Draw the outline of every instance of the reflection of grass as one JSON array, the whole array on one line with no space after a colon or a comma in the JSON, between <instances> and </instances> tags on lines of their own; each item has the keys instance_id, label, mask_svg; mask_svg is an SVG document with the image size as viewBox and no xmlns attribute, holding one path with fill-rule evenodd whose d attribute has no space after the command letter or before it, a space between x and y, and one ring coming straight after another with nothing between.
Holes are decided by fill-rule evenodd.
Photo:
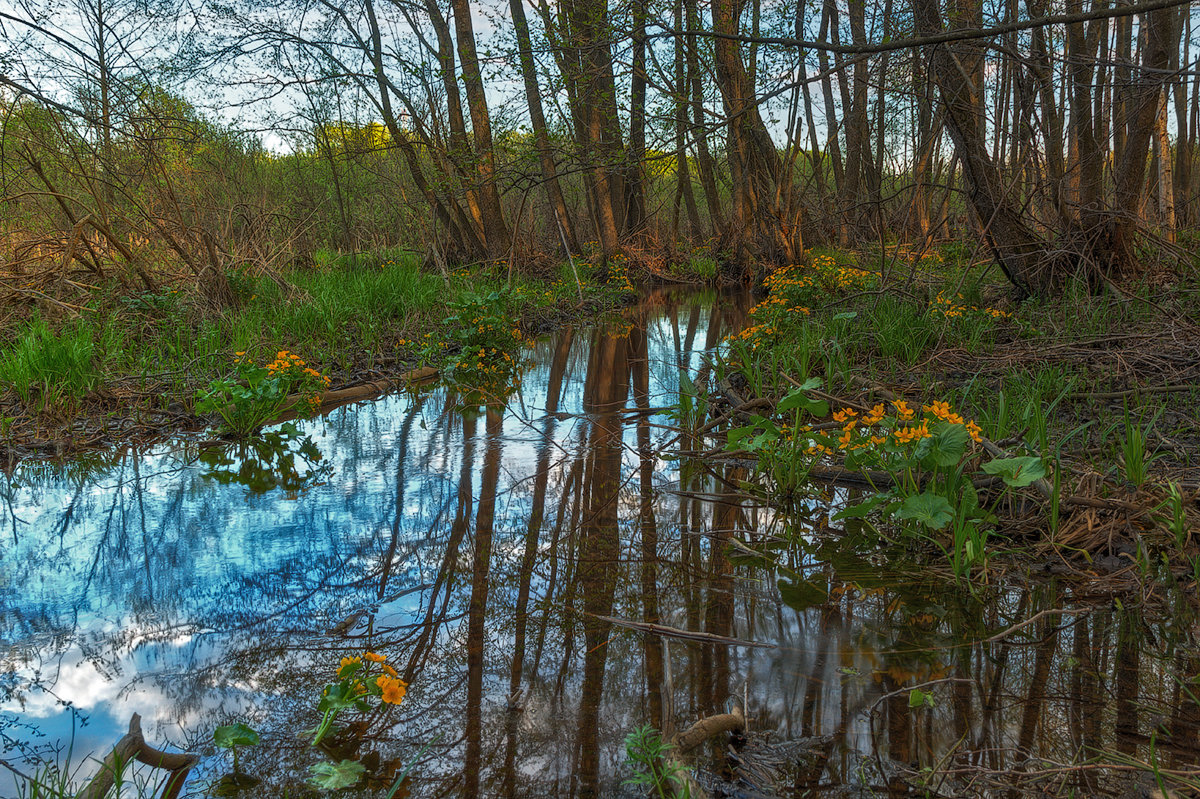
<instances>
[{"instance_id":1,"label":"reflection of grass","mask_svg":"<svg viewBox=\"0 0 1200 799\"><path fill-rule=\"evenodd\" d=\"M88 785L89 779L83 775L94 772L94 764L88 758L74 763L69 750L64 756L52 762L40 761L32 774L23 773L8 765L14 776L16 799L73 799ZM125 764L118 763L112 788L109 794L127 799L151 799L160 795L170 777L170 772L156 771L157 780L151 779L151 772L155 770L139 769L126 770Z\"/></svg>"}]
</instances>

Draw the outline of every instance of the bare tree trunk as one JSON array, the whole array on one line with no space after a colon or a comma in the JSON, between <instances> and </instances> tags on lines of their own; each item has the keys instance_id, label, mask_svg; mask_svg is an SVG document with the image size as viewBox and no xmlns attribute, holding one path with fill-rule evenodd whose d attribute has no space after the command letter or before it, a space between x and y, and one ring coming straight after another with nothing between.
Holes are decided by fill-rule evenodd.
<instances>
[{"instance_id":1,"label":"bare tree trunk","mask_svg":"<svg viewBox=\"0 0 1200 799\"><path fill-rule=\"evenodd\" d=\"M674 38L674 112L676 160L676 188L674 218L678 218L678 206L681 199L687 208L690 235L694 237L702 236L702 229L691 181L687 147L689 93L684 41L682 33L677 33ZM682 31L684 23L683 3L677 2L674 6L674 22L676 31ZM677 230L672 235L677 236Z\"/></svg>"},{"instance_id":2,"label":"bare tree trunk","mask_svg":"<svg viewBox=\"0 0 1200 799\"><path fill-rule=\"evenodd\" d=\"M1157 164L1158 220L1161 227L1161 235L1165 240L1174 243L1176 239L1176 225L1174 189L1174 179L1172 173L1172 154L1167 130L1168 104L1168 89L1164 87L1156 120L1154 142L1155 160Z\"/></svg>"},{"instance_id":3,"label":"bare tree trunk","mask_svg":"<svg viewBox=\"0 0 1200 799\"><path fill-rule=\"evenodd\" d=\"M450 0L453 10L458 54L471 117L477 192L482 216L484 242L490 255L494 258L503 256L510 249L511 243L498 190L490 117L477 55L469 0Z\"/></svg>"},{"instance_id":4,"label":"bare tree trunk","mask_svg":"<svg viewBox=\"0 0 1200 799\"><path fill-rule=\"evenodd\" d=\"M1138 222L1138 203L1147 166L1147 155L1157 116L1162 92L1170 80L1169 69L1173 52L1178 50L1183 15L1188 10L1186 6L1147 12L1140 21L1145 32L1145 45L1139 74L1130 89L1128 109L1128 133L1115 170L1113 212L1102 220L1092 220L1090 227L1085 221L1085 231L1103 222L1102 236L1094 239L1090 253L1104 274L1119 274L1132 271L1135 267L1134 241Z\"/></svg>"},{"instance_id":5,"label":"bare tree trunk","mask_svg":"<svg viewBox=\"0 0 1200 799\"><path fill-rule=\"evenodd\" d=\"M733 185L734 212L726 237L734 254L734 261L744 268L752 261L794 263L802 251L798 211L795 207L788 176L784 172L782 161L759 113L753 87L749 82L737 43L731 37L738 33L738 21L734 0L713 0L714 32L722 36L714 42L717 82L722 94L728 116L729 144L728 149Z\"/></svg>"},{"instance_id":6,"label":"bare tree trunk","mask_svg":"<svg viewBox=\"0 0 1200 799\"><path fill-rule=\"evenodd\" d=\"M930 59L931 78L938 88L946 126L951 135L963 170L968 196L982 224L984 236L997 263L1014 286L1022 292L1046 291L1051 284L1054 268L1046 262L1043 244L1021 217L1020 207L1006 192L998 170L987 152L982 122L982 101L976 81L972 79L982 55L982 46L976 42L958 42L932 48ZM944 28L938 0L914 0L914 10L918 32L923 35L936 34Z\"/></svg>"},{"instance_id":7,"label":"bare tree trunk","mask_svg":"<svg viewBox=\"0 0 1200 799\"><path fill-rule=\"evenodd\" d=\"M708 145L708 133L705 122L703 81L700 66L697 34L700 24L696 0L684 0L688 33L686 53L692 101L692 135L697 147L698 171L714 234L720 234L724 227L723 215L715 178L714 162Z\"/></svg>"},{"instance_id":8,"label":"bare tree trunk","mask_svg":"<svg viewBox=\"0 0 1200 799\"><path fill-rule=\"evenodd\" d=\"M554 214L556 226L561 226L564 237L571 252L579 252L574 223L565 202L555 164L553 150L550 143L536 67L533 58L531 39L524 7L524 0L509 0L517 41L520 63L530 117L535 137L542 177L550 204Z\"/></svg>"},{"instance_id":9,"label":"bare tree trunk","mask_svg":"<svg viewBox=\"0 0 1200 799\"><path fill-rule=\"evenodd\" d=\"M625 218L625 230L630 233L640 230L646 225L646 212L644 191L646 147L646 103L647 85L646 62L646 30L647 0L634 0L632 11L633 25L632 38L633 42L632 69L630 88L630 125L629 148L625 182L626 205Z\"/></svg>"},{"instance_id":10,"label":"bare tree trunk","mask_svg":"<svg viewBox=\"0 0 1200 799\"><path fill-rule=\"evenodd\" d=\"M822 88L825 124L828 135L826 151L830 158L834 178L835 192L838 199L838 241L843 246L849 246L849 231L842 205L846 190L846 180L839 140L839 125L832 85L832 72L829 59L825 50L818 50L818 63L822 78ZM836 24L834 16L836 12L835 0L824 0L822 11L819 39L824 40Z\"/></svg>"}]
</instances>

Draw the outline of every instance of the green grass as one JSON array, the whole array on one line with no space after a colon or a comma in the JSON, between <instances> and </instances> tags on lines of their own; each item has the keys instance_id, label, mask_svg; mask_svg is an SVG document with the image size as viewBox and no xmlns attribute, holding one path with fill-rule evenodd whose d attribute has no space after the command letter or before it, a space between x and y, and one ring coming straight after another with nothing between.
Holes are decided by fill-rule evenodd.
<instances>
[{"instance_id":1,"label":"green grass","mask_svg":"<svg viewBox=\"0 0 1200 799\"><path fill-rule=\"evenodd\" d=\"M56 331L52 330L42 318L34 317L18 334L14 342L8 347L0 351L0 384L11 386L26 403L35 402L44 407L66 400L77 400L97 385L101 377L95 360L96 349L91 328L83 319L69 324Z\"/></svg>"},{"instance_id":2,"label":"green grass","mask_svg":"<svg viewBox=\"0 0 1200 799\"><path fill-rule=\"evenodd\" d=\"M505 270L464 269L447 277L422 270L416 256L397 251L347 255L320 252L313 267L289 271L277 277L236 270L227 273L234 301L215 309L198 293L168 285L149 292L131 293L120 284L100 288L86 301L87 313L77 320L35 316L0 346L0 402L7 401L0 418L8 423L58 406L73 409L78 401L103 384L121 397L119 413L136 413L144 407L193 407L197 389L231 374L236 354L256 364L268 363L279 350L290 350L338 383L364 371L399 372L417 364L428 344L427 332L453 346L455 339L447 324L462 298L498 292L505 297L504 318L514 320L531 313L543 320L560 313L576 314L623 304L631 295L622 278L600 283L589 267L581 268L584 284L578 287L568 264L555 282L517 274L510 277ZM16 396L24 400L25 407L12 407Z\"/></svg>"}]
</instances>

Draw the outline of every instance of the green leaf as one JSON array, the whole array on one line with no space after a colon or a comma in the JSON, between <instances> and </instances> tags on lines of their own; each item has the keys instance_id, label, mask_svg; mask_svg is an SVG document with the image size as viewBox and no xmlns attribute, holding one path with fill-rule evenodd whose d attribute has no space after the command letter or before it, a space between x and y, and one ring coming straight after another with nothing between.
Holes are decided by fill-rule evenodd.
<instances>
[{"instance_id":1,"label":"green leaf","mask_svg":"<svg viewBox=\"0 0 1200 799\"><path fill-rule=\"evenodd\" d=\"M778 584L781 599L790 607L797 610L803 610L823 604L828 600L829 589L826 581L809 580L797 577L793 579L779 579Z\"/></svg>"},{"instance_id":2,"label":"green leaf","mask_svg":"<svg viewBox=\"0 0 1200 799\"><path fill-rule=\"evenodd\" d=\"M327 685L317 708L319 712L325 713L331 710L337 711L354 705L358 697L349 680L338 683Z\"/></svg>"},{"instance_id":3,"label":"green leaf","mask_svg":"<svg viewBox=\"0 0 1200 799\"><path fill-rule=\"evenodd\" d=\"M935 703L934 697L932 693L923 691L914 687L909 694L909 708L919 708L925 706L934 707Z\"/></svg>"},{"instance_id":4,"label":"green leaf","mask_svg":"<svg viewBox=\"0 0 1200 799\"><path fill-rule=\"evenodd\" d=\"M964 425L943 423L934 424L930 436L920 440L913 453L927 468L952 466L958 463L967 450L969 439L969 435Z\"/></svg>"},{"instance_id":5,"label":"green leaf","mask_svg":"<svg viewBox=\"0 0 1200 799\"><path fill-rule=\"evenodd\" d=\"M214 743L219 747L230 748L237 746L248 746L257 745L260 741L259 733L243 723L239 722L231 725L218 726L214 731L213 736Z\"/></svg>"},{"instance_id":6,"label":"green leaf","mask_svg":"<svg viewBox=\"0 0 1200 799\"><path fill-rule=\"evenodd\" d=\"M988 474L1000 476L1005 484L1012 487L1026 487L1047 475L1045 465L1040 457L1030 456L998 459L993 460L983 466L983 471Z\"/></svg>"},{"instance_id":7,"label":"green leaf","mask_svg":"<svg viewBox=\"0 0 1200 799\"><path fill-rule=\"evenodd\" d=\"M876 510L880 506L892 499L892 495L887 493L874 495L861 503L848 506L834 514L831 518L832 521L839 521L844 519L861 518L868 516Z\"/></svg>"},{"instance_id":8,"label":"green leaf","mask_svg":"<svg viewBox=\"0 0 1200 799\"><path fill-rule=\"evenodd\" d=\"M727 432L726 443L726 451L732 451L739 449L744 440L757 432L756 428L751 425L731 429Z\"/></svg>"},{"instance_id":9,"label":"green leaf","mask_svg":"<svg viewBox=\"0 0 1200 799\"><path fill-rule=\"evenodd\" d=\"M358 782L365 771L365 767L361 763L344 758L339 764L324 762L310 766L309 770L313 775L308 782L323 790L333 791L352 786Z\"/></svg>"},{"instance_id":10,"label":"green leaf","mask_svg":"<svg viewBox=\"0 0 1200 799\"><path fill-rule=\"evenodd\" d=\"M806 392L815 386L811 384L815 381L819 382L818 378L811 378L800 387L794 389L785 396L777 405L777 410L782 413L799 408L807 411L816 417L822 417L828 414L829 410L827 402L809 397Z\"/></svg>"},{"instance_id":11,"label":"green leaf","mask_svg":"<svg viewBox=\"0 0 1200 799\"><path fill-rule=\"evenodd\" d=\"M939 530L943 528L954 519L954 509L946 498L929 490L921 494L910 496L904 500L899 509L893 514L896 519L912 519L921 523L932 529Z\"/></svg>"}]
</instances>

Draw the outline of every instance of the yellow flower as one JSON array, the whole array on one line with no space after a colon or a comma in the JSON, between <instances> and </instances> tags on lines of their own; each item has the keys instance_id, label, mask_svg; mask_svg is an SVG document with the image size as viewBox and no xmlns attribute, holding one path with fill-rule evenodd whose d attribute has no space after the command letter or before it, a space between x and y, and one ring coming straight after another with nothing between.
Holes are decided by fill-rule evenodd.
<instances>
[{"instance_id":1,"label":"yellow flower","mask_svg":"<svg viewBox=\"0 0 1200 799\"><path fill-rule=\"evenodd\" d=\"M981 429L973 420L966 422L966 429L970 436L976 443L982 443Z\"/></svg>"},{"instance_id":2,"label":"yellow flower","mask_svg":"<svg viewBox=\"0 0 1200 799\"><path fill-rule=\"evenodd\" d=\"M945 419L951 412L949 403L944 401L934 401L933 403L923 406L923 410L941 419Z\"/></svg>"},{"instance_id":3,"label":"yellow flower","mask_svg":"<svg viewBox=\"0 0 1200 799\"><path fill-rule=\"evenodd\" d=\"M367 661L374 663L381 663L386 660L386 655L383 655L372 652L365 652L362 657Z\"/></svg>"},{"instance_id":4,"label":"yellow flower","mask_svg":"<svg viewBox=\"0 0 1200 799\"><path fill-rule=\"evenodd\" d=\"M398 705L403 701L408 684L402 680L384 675L377 678L376 683L382 692L381 698L384 703Z\"/></svg>"},{"instance_id":5,"label":"yellow flower","mask_svg":"<svg viewBox=\"0 0 1200 799\"><path fill-rule=\"evenodd\" d=\"M892 401L892 404L895 409L900 420L905 421L912 419L914 415L914 411L909 407L905 401L901 400Z\"/></svg>"},{"instance_id":6,"label":"yellow flower","mask_svg":"<svg viewBox=\"0 0 1200 799\"><path fill-rule=\"evenodd\" d=\"M361 665L361 658L356 656L354 657L343 657L340 662L337 672L337 677L342 678L346 675L342 674L354 665Z\"/></svg>"},{"instance_id":7,"label":"yellow flower","mask_svg":"<svg viewBox=\"0 0 1200 799\"><path fill-rule=\"evenodd\" d=\"M881 403L874 406L869 413L862 418L862 423L866 426L872 426L879 423L883 418L885 414L885 406Z\"/></svg>"},{"instance_id":8,"label":"yellow flower","mask_svg":"<svg viewBox=\"0 0 1200 799\"><path fill-rule=\"evenodd\" d=\"M856 411L850 408L843 408L843 409L834 413L832 418L838 422L844 422L849 418L857 415Z\"/></svg>"},{"instance_id":9,"label":"yellow flower","mask_svg":"<svg viewBox=\"0 0 1200 799\"><path fill-rule=\"evenodd\" d=\"M392 677L398 677L398 673L393 667L386 663L381 663L381 668L384 673L385 674Z\"/></svg>"}]
</instances>

